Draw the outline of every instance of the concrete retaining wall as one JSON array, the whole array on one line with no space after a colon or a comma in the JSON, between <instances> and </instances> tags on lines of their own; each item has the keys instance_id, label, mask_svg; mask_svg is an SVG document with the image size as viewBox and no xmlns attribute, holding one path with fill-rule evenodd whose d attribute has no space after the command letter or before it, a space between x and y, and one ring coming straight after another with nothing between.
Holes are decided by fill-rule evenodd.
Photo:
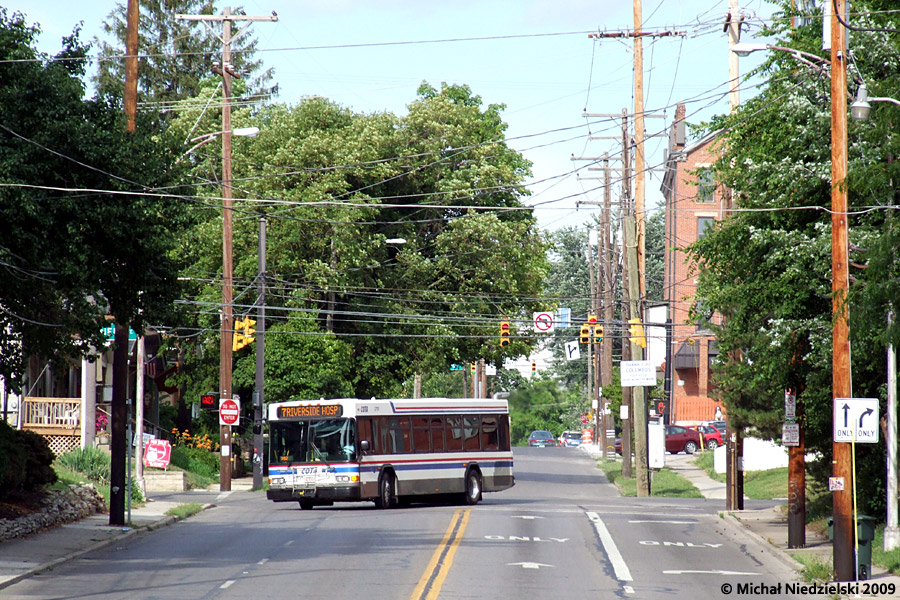
<instances>
[{"instance_id":1,"label":"concrete retaining wall","mask_svg":"<svg viewBox=\"0 0 900 600\"><path fill-rule=\"evenodd\" d=\"M144 471L144 479L147 492L183 491L187 488L186 483L186 472L176 470L165 471L149 470Z\"/></svg>"}]
</instances>

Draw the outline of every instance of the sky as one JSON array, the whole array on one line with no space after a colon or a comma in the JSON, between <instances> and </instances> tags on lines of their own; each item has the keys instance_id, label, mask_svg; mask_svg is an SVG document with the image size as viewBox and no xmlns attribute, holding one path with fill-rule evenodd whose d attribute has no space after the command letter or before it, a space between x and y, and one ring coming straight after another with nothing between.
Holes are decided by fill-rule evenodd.
<instances>
[{"instance_id":1,"label":"sky","mask_svg":"<svg viewBox=\"0 0 900 600\"><path fill-rule=\"evenodd\" d=\"M598 172L587 171L588 161L571 159L620 153L620 144L612 140L588 139L620 133L620 121L585 117L584 113L617 114L634 109L633 40L589 37L588 32L631 31L634 20L632 4L616 0L456 0L449 2L422 0L247 0L241 4L247 15L278 15L278 22L255 22L249 30L258 40L257 57L273 70L281 91L275 101L294 105L309 96L323 96L359 113L389 111L402 116L423 80L438 88L442 83L467 85L487 103L504 104L508 144L533 163L526 204L533 205L540 227L549 231L567 227L585 227L598 207L586 203L603 201ZM729 0L642 0L644 31L682 33L643 40L645 111L666 117L646 119L647 135L668 132L677 102L685 101L689 123L696 124L728 110L728 39L723 30ZM83 21L82 41L101 35L101 25L117 0L28 0L15 0L7 8L24 12L29 23L38 23L42 31L39 49L52 54L59 50L61 38ZM741 41L759 41L759 27L776 8L763 0L744 0L741 7L746 22ZM648 210L662 205L661 172L649 172L646 181ZM647 137L648 164L662 165L667 137ZM741 74L749 72L762 58L741 59ZM755 82L742 84L742 100L753 95Z\"/></svg>"}]
</instances>

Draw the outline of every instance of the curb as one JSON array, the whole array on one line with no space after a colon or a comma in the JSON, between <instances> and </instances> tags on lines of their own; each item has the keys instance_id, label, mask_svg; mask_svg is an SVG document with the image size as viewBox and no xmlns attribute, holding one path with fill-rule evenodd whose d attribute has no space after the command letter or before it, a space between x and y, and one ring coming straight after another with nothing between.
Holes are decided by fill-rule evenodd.
<instances>
[{"instance_id":1,"label":"curb","mask_svg":"<svg viewBox=\"0 0 900 600\"><path fill-rule=\"evenodd\" d=\"M784 565L793 571L800 572L806 567L791 556L755 532L742 522L739 518L735 516L733 511L720 511L719 514L723 523L729 527L733 532L738 533L746 537L760 547L767 551Z\"/></svg>"}]
</instances>

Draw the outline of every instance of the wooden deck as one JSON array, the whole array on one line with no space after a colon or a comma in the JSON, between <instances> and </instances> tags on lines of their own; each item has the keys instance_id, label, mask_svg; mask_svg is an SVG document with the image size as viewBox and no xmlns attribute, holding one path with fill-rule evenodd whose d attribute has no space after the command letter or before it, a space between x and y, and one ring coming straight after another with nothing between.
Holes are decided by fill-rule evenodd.
<instances>
[{"instance_id":1,"label":"wooden deck","mask_svg":"<svg viewBox=\"0 0 900 600\"><path fill-rule=\"evenodd\" d=\"M26 397L22 404L22 429L32 431L45 437L54 453L58 455L66 452L80 445L82 435L81 420L81 398L58 398Z\"/></svg>"}]
</instances>

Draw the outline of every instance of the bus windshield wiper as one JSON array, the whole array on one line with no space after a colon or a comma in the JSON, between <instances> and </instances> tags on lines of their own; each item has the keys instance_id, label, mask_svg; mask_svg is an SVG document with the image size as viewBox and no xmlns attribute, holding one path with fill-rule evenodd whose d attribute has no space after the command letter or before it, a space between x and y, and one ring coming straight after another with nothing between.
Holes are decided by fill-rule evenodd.
<instances>
[{"instance_id":1,"label":"bus windshield wiper","mask_svg":"<svg viewBox=\"0 0 900 600\"><path fill-rule=\"evenodd\" d=\"M313 450L321 459L326 465L330 470L331 466L326 456L316 445L311 439L310 444Z\"/></svg>"}]
</instances>

